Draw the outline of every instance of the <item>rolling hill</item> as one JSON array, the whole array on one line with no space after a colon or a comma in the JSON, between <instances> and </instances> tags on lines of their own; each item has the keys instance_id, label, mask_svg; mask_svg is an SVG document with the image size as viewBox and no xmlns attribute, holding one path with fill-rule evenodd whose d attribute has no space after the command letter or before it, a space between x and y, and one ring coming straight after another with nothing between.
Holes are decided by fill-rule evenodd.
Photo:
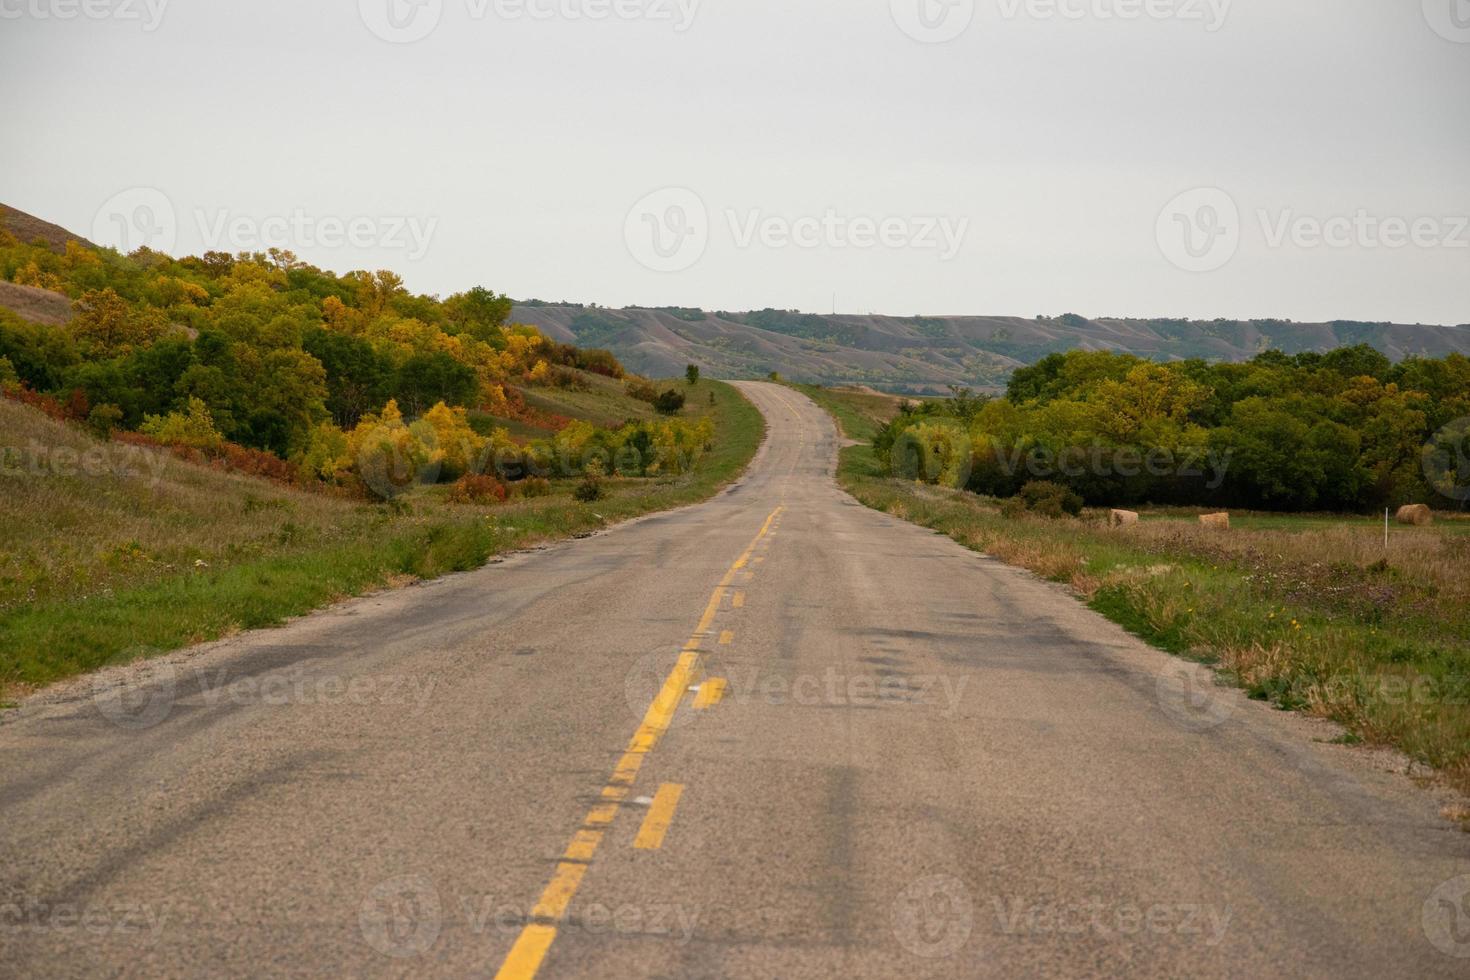
<instances>
[{"instance_id":1,"label":"rolling hill","mask_svg":"<svg viewBox=\"0 0 1470 980\"><path fill-rule=\"evenodd\" d=\"M610 349L632 370L655 376L678 374L690 362L719 377L761 377L774 370L795 381L832 385L858 384L896 393L943 393L950 384L986 390L1000 387L1015 368L1037 361L1049 353L1074 349L1122 351L1160 360L1190 358L1241 361L1272 347L1291 353L1369 343L1396 360L1412 355L1443 356L1452 352L1470 353L1470 327L1355 322L1301 323L1279 320L1088 319L1071 314L1055 317L814 315L775 310L735 313L676 308L608 308L532 301L516 305L511 318L533 325L560 341Z\"/></svg>"},{"instance_id":2,"label":"rolling hill","mask_svg":"<svg viewBox=\"0 0 1470 980\"><path fill-rule=\"evenodd\" d=\"M691 362L712 376L732 379L762 377L774 370L795 381L831 385L865 385L882 391L907 394L944 393L951 384L987 391L1001 388L1012 371L1054 352L1074 349L1119 351L1161 360L1193 358L1240 361L1273 347L1292 353L1368 343L1396 360L1412 355L1443 356L1452 352L1470 353L1470 325L1444 326L1343 321L1304 323L1280 320L1089 319L1069 313L1058 317L819 315L771 309L739 313L670 307L610 309L598 306L530 300L516 304L510 319L534 326L559 342L611 350L629 369L653 377L677 376ZM46 290L9 283L0 276L0 305L34 322L58 326L70 317L70 299ZM60 253L70 238L95 249L86 239L24 212L0 204L0 227L26 242L40 241Z\"/></svg>"}]
</instances>

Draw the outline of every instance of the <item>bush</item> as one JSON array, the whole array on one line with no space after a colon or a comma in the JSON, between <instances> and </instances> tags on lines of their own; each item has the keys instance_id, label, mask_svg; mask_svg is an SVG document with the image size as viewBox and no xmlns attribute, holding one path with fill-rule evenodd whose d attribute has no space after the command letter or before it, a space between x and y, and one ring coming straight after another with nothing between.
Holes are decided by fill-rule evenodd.
<instances>
[{"instance_id":1,"label":"bush","mask_svg":"<svg viewBox=\"0 0 1470 980\"><path fill-rule=\"evenodd\" d=\"M218 449L224 440L215 427L209 409L201 399L192 396L188 401L187 412L172 412L164 416L146 415L138 431L166 445L175 445L204 450Z\"/></svg>"},{"instance_id":2,"label":"bush","mask_svg":"<svg viewBox=\"0 0 1470 980\"><path fill-rule=\"evenodd\" d=\"M1032 481L1022 486L1019 497L1027 510L1046 517L1059 518L1065 515L1078 516L1081 512L1084 502L1081 496L1061 485L1048 481Z\"/></svg>"},{"instance_id":3,"label":"bush","mask_svg":"<svg viewBox=\"0 0 1470 980\"><path fill-rule=\"evenodd\" d=\"M547 479L538 477L530 477L515 485L519 493L523 498L533 498L546 496L551 493L551 484Z\"/></svg>"},{"instance_id":4,"label":"bush","mask_svg":"<svg viewBox=\"0 0 1470 980\"><path fill-rule=\"evenodd\" d=\"M467 474L454 483L448 496L452 502L462 504L487 504L504 502L508 495L506 486L494 477L485 475Z\"/></svg>"},{"instance_id":5,"label":"bush","mask_svg":"<svg viewBox=\"0 0 1470 980\"><path fill-rule=\"evenodd\" d=\"M658 398L657 388L648 380L637 376L631 376L625 382L625 391L629 396L641 401L652 403Z\"/></svg>"},{"instance_id":6,"label":"bush","mask_svg":"<svg viewBox=\"0 0 1470 980\"><path fill-rule=\"evenodd\" d=\"M583 479L574 490L574 497L577 501L588 503L598 500L604 495L600 477L594 468L589 468L585 474Z\"/></svg>"},{"instance_id":7,"label":"bush","mask_svg":"<svg viewBox=\"0 0 1470 980\"><path fill-rule=\"evenodd\" d=\"M549 385L560 389L584 391L589 390L590 386L580 372L571 368L558 365L551 368L546 380Z\"/></svg>"},{"instance_id":8,"label":"bush","mask_svg":"<svg viewBox=\"0 0 1470 980\"><path fill-rule=\"evenodd\" d=\"M684 393L674 389L669 389L659 394L653 401L653 406L659 414L672 415L678 413L684 406L686 399Z\"/></svg>"},{"instance_id":9,"label":"bush","mask_svg":"<svg viewBox=\"0 0 1470 980\"><path fill-rule=\"evenodd\" d=\"M114 430L119 427L123 418L123 412L118 406L104 403L93 407L88 414L87 424L94 434L103 439L109 438Z\"/></svg>"}]
</instances>

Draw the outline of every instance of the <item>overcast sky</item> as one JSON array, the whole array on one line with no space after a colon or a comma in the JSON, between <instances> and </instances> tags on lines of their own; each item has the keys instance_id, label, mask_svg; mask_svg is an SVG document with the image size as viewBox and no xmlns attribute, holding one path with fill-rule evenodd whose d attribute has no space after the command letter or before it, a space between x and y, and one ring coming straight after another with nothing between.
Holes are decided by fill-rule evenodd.
<instances>
[{"instance_id":1,"label":"overcast sky","mask_svg":"<svg viewBox=\"0 0 1470 980\"><path fill-rule=\"evenodd\" d=\"M479 283L521 298L720 309L797 308L848 313L1337 318L1459 324L1470 314L1470 0L514 0L0 0L0 82L6 98L0 200L111 245L151 244L178 253L283 245L329 269L392 267L417 291L445 294Z\"/></svg>"}]
</instances>

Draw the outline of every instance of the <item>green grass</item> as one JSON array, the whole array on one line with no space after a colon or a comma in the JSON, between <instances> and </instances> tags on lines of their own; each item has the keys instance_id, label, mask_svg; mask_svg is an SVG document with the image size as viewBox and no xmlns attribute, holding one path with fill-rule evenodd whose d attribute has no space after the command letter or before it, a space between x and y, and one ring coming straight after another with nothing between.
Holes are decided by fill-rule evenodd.
<instances>
[{"instance_id":1,"label":"green grass","mask_svg":"<svg viewBox=\"0 0 1470 980\"><path fill-rule=\"evenodd\" d=\"M946 534L962 544L1071 587L1090 607L1161 649L1210 664L1254 698L1337 721L1348 731L1346 742L1390 745L1439 770L1451 786L1470 792L1470 529L1465 519L1445 516L1428 528L1391 526L1389 544L1384 546L1381 519L1336 515L1232 514L1232 529L1223 533L1198 526L1196 509L1149 508L1139 526L1107 528L1105 511L1087 511L1082 519L1006 518L996 500L887 477L867 441L883 419L870 401L839 390L801 388L834 414L850 438L866 440L841 451L839 482L863 504Z\"/></svg>"},{"instance_id":2,"label":"green grass","mask_svg":"<svg viewBox=\"0 0 1470 980\"><path fill-rule=\"evenodd\" d=\"M0 653L0 686L12 694L102 666L281 622L337 600L377 588L478 567L498 553L594 530L620 520L705 499L740 474L757 450L765 429L761 415L732 386L703 380L691 390L686 416L713 415L716 431L714 447L690 474L662 479L604 479L607 497L586 505L570 497L577 480L554 480L552 495L487 506L450 504L445 487L422 487L389 504L372 504L306 493L168 458L162 461L156 483L141 464L139 477L6 470L0 484ZM101 446L84 434L15 404L0 401L0 426L6 445L82 451Z\"/></svg>"}]
</instances>

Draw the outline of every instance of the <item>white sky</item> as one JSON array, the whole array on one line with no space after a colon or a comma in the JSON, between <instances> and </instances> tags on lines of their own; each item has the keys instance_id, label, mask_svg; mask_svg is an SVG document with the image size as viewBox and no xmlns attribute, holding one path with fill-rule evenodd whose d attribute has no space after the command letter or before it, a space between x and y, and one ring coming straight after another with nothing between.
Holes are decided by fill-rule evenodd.
<instances>
[{"instance_id":1,"label":"white sky","mask_svg":"<svg viewBox=\"0 0 1470 980\"><path fill-rule=\"evenodd\" d=\"M518 297L722 309L788 307L853 313L1161 315L1470 322L1470 227L1470 141L1470 0L899 0L417 0L207 0L0 0L1 201L114 245L122 241L113 214L144 229L172 231L175 253L251 247L257 227L325 268L393 267L414 290L444 294L479 283ZM649 224L629 210L648 194L669 187L691 190L708 218L685 212L707 249L674 254L670 272L647 268ZM1241 217L1215 210L1224 250L1195 257L1212 271L1195 272L1175 239L1187 226L1160 212L1181 192L1204 187L1182 220L1199 228L1223 190ZM1351 229L1341 245L1313 244L1309 223L1357 214L1419 223L1419 242L1388 248L1376 230ZM841 222L808 248L740 234L754 216L788 222L830 213ZM854 247L847 222L897 219L895 246ZM421 41L390 43L366 25L385 25L390 2L409 29L438 24ZM968 27L947 43L922 43L904 32L922 2L939 31ZM925 244L926 217L965 231L952 258ZM358 245L331 241L331 222L367 217ZM642 16L587 17L599 1ZM1151 6L1164 17L1107 17ZM265 221L299 214L306 230ZM675 221L662 195L653 221Z\"/></svg>"}]
</instances>

